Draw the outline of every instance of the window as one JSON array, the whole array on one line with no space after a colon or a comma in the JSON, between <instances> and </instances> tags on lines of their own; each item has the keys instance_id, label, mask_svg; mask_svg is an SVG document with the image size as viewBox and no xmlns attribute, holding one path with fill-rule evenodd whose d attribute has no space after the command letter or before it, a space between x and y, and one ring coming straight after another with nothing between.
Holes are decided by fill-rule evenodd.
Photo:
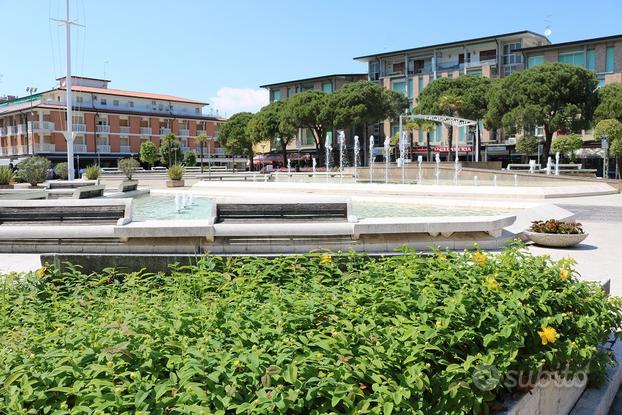
<instances>
[{"instance_id":1,"label":"window","mask_svg":"<svg viewBox=\"0 0 622 415\"><path fill-rule=\"evenodd\" d=\"M128 103L130 108L133 108L134 107L134 103L133 101L129 101Z\"/></svg>"},{"instance_id":2,"label":"window","mask_svg":"<svg viewBox=\"0 0 622 415\"><path fill-rule=\"evenodd\" d=\"M107 105L107 100L105 99L101 99L100 101L101 105Z\"/></svg>"},{"instance_id":3,"label":"window","mask_svg":"<svg viewBox=\"0 0 622 415\"><path fill-rule=\"evenodd\" d=\"M479 56L479 58L480 62L490 60L496 60L496 49L492 49L490 50L486 50L480 51Z\"/></svg>"},{"instance_id":4,"label":"window","mask_svg":"<svg viewBox=\"0 0 622 415\"><path fill-rule=\"evenodd\" d=\"M406 90L406 83L402 81L396 82L395 80L392 84L392 90L400 93L405 94Z\"/></svg>"},{"instance_id":5,"label":"window","mask_svg":"<svg viewBox=\"0 0 622 415\"><path fill-rule=\"evenodd\" d=\"M534 56L529 56L527 62L527 67L530 68L531 68L537 65L545 63L544 62L544 56L542 55L536 55Z\"/></svg>"},{"instance_id":6,"label":"window","mask_svg":"<svg viewBox=\"0 0 622 415\"><path fill-rule=\"evenodd\" d=\"M424 81L423 76L419 76L418 81L418 86L419 92L420 94L423 90L425 86L424 85Z\"/></svg>"},{"instance_id":7,"label":"window","mask_svg":"<svg viewBox=\"0 0 622 415\"><path fill-rule=\"evenodd\" d=\"M313 84L305 84L307 85L302 85L301 90L302 92L315 89Z\"/></svg>"},{"instance_id":8,"label":"window","mask_svg":"<svg viewBox=\"0 0 622 415\"><path fill-rule=\"evenodd\" d=\"M314 145L315 143L314 135L312 130L308 128L304 130L306 131L305 135L305 139L302 144L307 146Z\"/></svg>"},{"instance_id":9,"label":"window","mask_svg":"<svg viewBox=\"0 0 622 415\"><path fill-rule=\"evenodd\" d=\"M119 100L113 100L113 106L119 106Z\"/></svg>"},{"instance_id":10,"label":"window","mask_svg":"<svg viewBox=\"0 0 622 415\"><path fill-rule=\"evenodd\" d=\"M431 141L436 143L440 143L442 140L443 131L441 130L443 129L442 125L436 125L434 131L432 135L431 133Z\"/></svg>"},{"instance_id":11,"label":"window","mask_svg":"<svg viewBox=\"0 0 622 415\"><path fill-rule=\"evenodd\" d=\"M275 101L280 101L281 99L281 92L279 88L278 90L274 90L272 94L273 94L272 100Z\"/></svg>"},{"instance_id":12,"label":"window","mask_svg":"<svg viewBox=\"0 0 622 415\"><path fill-rule=\"evenodd\" d=\"M392 73L403 73L404 71L404 62L400 62L398 63L393 63L392 66Z\"/></svg>"},{"instance_id":13,"label":"window","mask_svg":"<svg viewBox=\"0 0 622 415\"><path fill-rule=\"evenodd\" d=\"M466 127L463 126L458 128L458 141L464 143L466 140Z\"/></svg>"},{"instance_id":14,"label":"window","mask_svg":"<svg viewBox=\"0 0 622 415\"><path fill-rule=\"evenodd\" d=\"M163 108L163 104L159 104L158 106L158 110L161 111L163 111L164 107Z\"/></svg>"},{"instance_id":15,"label":"window","mask_svg":"<svg viewBox=\"0 0 622 415\"><path fill-rule=\"evenodd\" d=\"M504 44L503 49L503 65L513 65L522 63L522 56L520 53L516 53L516 49L517 50L521 48L521 42L516 42L512 43L508 43Z\"/></svg>"},{"instance_id":16,"label":"window","mask_svg":"<svg viewBox=\"0 0 622 415\"><path fill-rule=\"evenodd\" d=\"M606 50L606 64L605 71L608 72L614 72L614 47L607 47Z\"/></svg>"},{"instance_id":17,"label":"window","mask_svg":"<svg viewBox=\"0 0 622 415\"><path fill-rule=\"evenodd\" d=\"M465 57L464 53L460 53L459 56L459 64L464 64L465 62L464 55ZM467 58L466 62L469 63L471 58L471 56L470 52L467 52Z\"/></svg>"},{"instance_id":18,"label":"window","mask_svg":"<svg viewBox=\"0 0 622 415\"><path fill-rule=\"evenodd\" d=\"M579 51L575 52L560 53L559 58L559 63L568 64L572 64L584 67L585 65L585 55L583 51Z\"/></svg>"},{"instance_id":19,"label":"window","mask_svg":"<svg viewBox=\"0 0 622 415\"><path fill-rule=\"evenodd\" d=\"M76 99L77 103L83 103L83 97L81 96L77 96Z\"/></svg>"},{"instance_id":20,"label":"window","mask_svg":"<svg viewBox=\"0 0 622 415\"><path fill-rule=\"evenodd\" d=\"M322 91L326 93L332 93L333 91L333 86L332 82L328 81L327 82L323 82L322 87Z\"/></svg>"},{"instance_id":21,"label":"window","mask_svg":"<svg viewBox=\"0 0 622 415\"><path fill-rule=\"evenodd\" d=\"M482 77L482 70L480 69L471 69L473 70L468 70L467 73L468 76Z\"/></svg>"},{"instance_id":22,"label":"window","mask_svg":"<svg viewBox=\"0 0 622 415\"><path fill-rule=\"evenodd\" d=\"M155 108L156 104L156 101L152 101L152 104Z\"/></svg>"},{"instance_id":23,"label":"window","mask_svg":"<svg viewBox=\"0 0 622 415\"><path fill-rule=\"evenodd\" d=\"M288 99L292 94L292 88L290 87L288 87L286 92Z\"/></svg>"},{"instance_id":24,"label":"window","mask_svg":"<svg viewBox=\"0 0 622 415\"><path fill-rule=\"evenodd\" d=\"M424 130L420 129L418 131L418 143L420 144L424 144L426 139L425 136L426 132Z\"/></svg>"},{"instance_id":25,"label":"window","mask_svg":"<svg viewBox=\"0 0 622 415\"><path fill-rule=\"evenodd\" d=\"M195 114L199 114L201 113L201 109L200 107L196 107L195 110Z\"/></svg>"},{"instance_id":26,"label":"window","mask_svg":"<svg viewBox=\"0 0 622 415\"><path fill-rule=\"evenodd\" d=\"M412 78L408 80L408 97L412 99L414 95L414 89L413 80Z\"/></svg>"},{"instance_id":27,"label":"window","mask_svg":"<svg viewBox=\"0 0 622 415\"><path fill-rule=\"evenodd\" d=\"M587 51L586 64L586 69L594 71L596 66L595 63L595 50L593 49L588 49Z\"/></svg>"}]
</instances>

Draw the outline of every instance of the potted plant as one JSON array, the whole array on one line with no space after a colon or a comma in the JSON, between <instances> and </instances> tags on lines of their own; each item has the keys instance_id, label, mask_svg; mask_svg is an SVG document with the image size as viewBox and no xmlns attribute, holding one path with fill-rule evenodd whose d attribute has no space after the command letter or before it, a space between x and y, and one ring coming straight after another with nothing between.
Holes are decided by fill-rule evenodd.
<instances>
[{"instance_id":1,"label":"potted plant","mask_svg":"<svg viewBox=\"0 0 622 415\"><path fill-rule=\"evenodd\" d=\"M168 172L167 172L169 179L166 183L168 187L183 187L184 185L183 175L185 171L184 167L178 164L174 164L168 168Z\"/></svg>"},{"instance_id":2,"label":"potted plant","mask_svg":"<svg viewBox=\"0 0 622 415\"><path fill-rule=\"evenodd\" d=\"M588 235L584 232L580 223L571 223L560 221L554 219L550 219L546 221L534 221L529 229L524 232L525 236L538 245L553 247L568 247L576 245L586 239Z\"/></svg>"},{"instance_id":3,"label":"potted plant","mask_svg":"<svg viewBox=\"0 0 622 415\"><path fill-rule=\"evenodd\" d=\"M62 163L58 163L54 169L54 171L60 180L67 180L68 178L68 163L66 162L60 162Z\"/></svg>"},{"instance_id":4,"label":"potted plant","mask_svg":"<svg viewBox=\"0 0 622 415\"><path fill-rule=\"evenodd\" d=\"M6 189L11 188L11 182L13 178L13 173L11 169L9 167L5 166L0 166L0 189Z\"/></svg>"},{"instance_id":5,"label":"potted plant","mask_svg":"<svg viewBox=\"0 0 622 415\"><path fill-rule=\"evenodd\" d=\"M37 184L45 181L48 176L48 171L50 168L50 161L44 157L37 156L33 156L25 159L18 164L18 173L20 177L24 182L29 183L31 187L37 187Z\"/></svg>"},{"instance_id":6,"label":"potted plant","mask_svg":"<svg viewBox=\"0 0 622 415\"><path fill-rule=\"evenodd\" d=\"M132 158L126 158L118 161L118 167L120 171L124 174L125 178L120 184L119 189L122 192L133 191L137 189L138 181L136 180L132 180L134 172L140 165L138 161Z\"/></svg>"},{"instance_id":7,"label":"potted plant","mask_svg":"<svg viewBox=\"0 0 622 415\"><path fill-rule=\"evenodd\" d=\"M84 171L84 177L88 180L93 180L97 182L98 184L98 180L100 175L100 170L98 166L96 165L89 165Z\"/></svg>"}]
</instances>

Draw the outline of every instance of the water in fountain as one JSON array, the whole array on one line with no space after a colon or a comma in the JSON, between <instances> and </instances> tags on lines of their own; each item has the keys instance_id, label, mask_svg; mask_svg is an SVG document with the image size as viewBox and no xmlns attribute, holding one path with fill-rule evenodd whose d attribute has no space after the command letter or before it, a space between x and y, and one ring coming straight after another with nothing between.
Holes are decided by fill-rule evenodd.
<instances>
[{"instance_id":1,"label":"water in fountain","mask_svg":"<svg viewBox=\"0 0 622 415\"><path fill-rule=\"evenodd\" d=\"M478 176L474 176L474 186L478 186Z\"/></svg>"},{"instance_id":2,"label":"water in fountain","mask_svg":"<svg viewBox=\"0 0 622 415\"><path fill-rule=\"evenodd\" d=\"M291 181L291 161L289 158L287 161L288 180L288 182Z\"/></svg>"},{"instance_id":3,"label":"water in fountain","mask_svg":"<svg viewBox=\"0 0 622 415\"><path fill-rule=\"evenodd\" d=\"M440 154L438 153L436 153L435 158L435 175L437 184L438 184L440 175Z\"/></svg>"},{"instance_id":4,"label":"water in fountain","mask_svg":"<svg viewBox=\"0 0 622 415\"><path fill-rule=\"evenodd\" d=\"M460 169L459 163L457 155L456 158L454 162L454 182L457 186L458 182Z\"/></svg>"},{"instance_id":5,"label":"water in fountain","mask_svg":"<svg viewBox=\"0 0 622 415\"><path fill-rule=\"evenodd\" d=\"M374 136L372 135L370 136L369 147L369 179L370 183L373 183L373 177L374 157Z\"/></svg>"},{"instance_id":6,"label":"water in fountain","mask_svg":"<svg viewBox=\"0 0 622 415\"><path fill-rule=\"evenodd\" d=\"M497 184L497 175L494 175L493 178L493 184L496 188Z\"/></svg>"},{"instance_id":7,"label":"water in fountain","mask_svg":"<svg viewBox=\"0 0 622 415\"><path fill-rule=\"evenodd\" d=\"M559 168L560 152L556 152L555 157L555 175L558 176L559 176Z\"/></svg>"},{"instance_id":8,"label":"water in fountain","mask_svg":"<svg viewBox=\"0 0 622 415\"><path fill-rule=\"evenodd\" d=\"M384 143L385 161L385 184L389 183L388 182L388 171L389 167L390 151L390 139L389 137L385 137Z\"/></svg>"},{"instance_id":9,"label":"water in fountain","mask_svg":"<svg viewBox=\"0 0 622 415\"><path fill-rule=\"evenodd\" d=\"M418 168L418 178L417 182L418 184L422 184L423 183L422 166L422 162L423 158L420 154L417 158Z\"/></svg>"},{"instance_id":10,"label":"water in fountain","mask_svg":"<svg viewBox=\"0 0 622 415\"><path fill-rule=\"evenodd\" d=\"M359 141L359 137L355 135L354 138L354 181L357 182L358 178L358 169L360 161L359 157L360 147Z\"/></svg>"},{"instance_id":11,"label":"water in fountain","mask_svg":"<svg viewBox=\"0 0 622 415\"><path fill-rule=\"evenodd\" d=\"M531 174L535 173L536 160L529 160L529 173Z\"/></svg>"},{"instance_id":12,"label":"water in fountain","mask_svg":"<svg viewBox=\"0 0 622 415\"><path fill-rule=\"evenodd\" d=\"M342 182L343 176L344 161L345 139L345 133L341 130L338 135L339 153L339 165L340 179L340 183Z\"/></svg>"},{"instance_id":13,"label":"water in fountain","mask_svg":"<svg viewBox=\"0 0 622 415\"><path fill-rule=\"evenodd\" d=\"M327 183L329 181L330 161L332 151L332 147L329 141L328 135L327 134L325 141L325 149L326 155L325 153L326 159L326 179Z\"/></svg>"},{"instance_id":14,"label":"water in fountain","mask_svg":"<svg viewBox=\"0 0 622 415\"><path fill-rule=\"evenodd\" d=\"M188 196L189 202L189 206L193 206L195 204L194 199L193 193L189 193Z\"/></svg>"},{"instance_id":15,"label":"water in fountain","mask_svg":"<svg viewBox=\"0 0 622 415\"><path fill-rule=\"evenodd\" d=\"M315 181L316 169L316 163L317 165L316 159L314 156L312 159L312 181Z\"/></svg>"},{"instance_id":16,"label":"water in fountain","mask_svg":"<svg viewBox=\"0 0 622 415\"><path fill-rule=\"evenodd\" d=\"M547 160L546 170L546 174L549 175L551 174L552 166L552 160L550 156L549 156Z\"/></svg>"},{"instance_id":17,"label":"water in fountain","mask_svg":"<svg viewBox=\"0 0 622 415\"><path fill-rule=\"evenodd\" d=\"M405 182L405 146L406 138L405 140L406 133L407 132L403 131L400 137L399 147L400 155L400 159L402 171L402 184L406 183Z\"/></svg>"},{"instance_id":18,"label":"water in fountain","mask_svg":"<svg viewBox=\"0 0 622 415\"><path fill-rule=\"evenodd\" d=\"M518 186L518 175L515 174L514 177L514 185L517 186Z\"/></svg>"},{"instance_id":19,"label":"water in fountain","mask_svg":"<svg viewBox=\"0 0 622 415\"><path fill-rule=\"evenodd\" d=\"M180 213L181 212L183 208L182 195L180 194L176 194L175 197L175 208L178 213Z\"/></svg>"}]
</instances>

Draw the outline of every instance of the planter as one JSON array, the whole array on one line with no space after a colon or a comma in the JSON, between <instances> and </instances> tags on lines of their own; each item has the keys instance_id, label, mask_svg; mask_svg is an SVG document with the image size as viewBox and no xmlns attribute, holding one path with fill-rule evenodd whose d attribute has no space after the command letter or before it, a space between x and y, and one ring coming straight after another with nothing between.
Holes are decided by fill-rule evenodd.
<instances>
[{"instance_id":1,"label":"planter","mask_svg":"<svg viewBox=\"0 0 622 415\"><path fill-rule=\"evenodd\" d=\"M185 184L183 179L179 179L181 180L167 180L166 183L167 187L183 187L184 185Z\"/></svg>"},{"instance_id":2,"label":"planter","mask_svg":"<svg viewBox=\"0 0 622 415\"><path fill-rule=\"evenodd\" d=\"M561 248L574 246L586 239L589 234L553 234L524 231L524 235L530 240L534 242L535 244L548 247L557 247Z\"/></svg>"},{"instance_id":3,"label":"planter","mask_svg":"<svg viewBox=\"0 0 622 415\"><path fill-rule=\"evenodd\" d=\"M137 190L138 182L137 180L125 180L120 183L119 187L119 191L124 192L134 191Z\"/></svg>"},{"instance_id":4,"label":"planter","mask_svg":"<svg viewBox=\"0 0 622 415\"><path fill-rule=\"evenodd\" d=\"M11 185L6 185L2 184L1 186L0 184L0 189L11 189L14 187Z\"/></svg>"}]
</instances>

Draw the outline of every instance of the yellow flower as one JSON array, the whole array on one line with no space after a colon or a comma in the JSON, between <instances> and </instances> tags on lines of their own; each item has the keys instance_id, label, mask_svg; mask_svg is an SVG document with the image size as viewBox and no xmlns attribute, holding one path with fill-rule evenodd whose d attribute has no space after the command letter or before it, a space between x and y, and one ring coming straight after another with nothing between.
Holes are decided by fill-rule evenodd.
<instances>
[{"instance_id":1,"label":"yellow flower","mask_svg":"<svg viewBox=\"0 0 622 415\"><path fill-rule=\"evenodd\" d=\"M239 367L241 364L240 360L235 360L233 363L233 364L235 367Z\"/></svg>"},{"instance_id":2,"label":"yellow flower","mask_svg":"<svg viewBox=\"0 0 622 415\"><path fill-rule=\"evenodd\" d=\"M563 281L567 280L569 277L570 273L568 269L562 268L560 271L560 279Z\"/></svg>"},{"instance_id":3,"label":"yellow flower","mask_svg":"<svg viewBox=\"0 0 622 415\"><path fill-rule=\"evenodd\" d=\"M438 256L439 261L446 261L447 259L446 255L442 255L442 254Z\"/></svg>"},{"instance_id":4,"label":"yellow flower","mask_svg":"<svg viewBox=\"0 0 622 415\"><path fill-rule=\"evenodd\" d=\"M48 269L44 266L40 267L35 273L36 276L40 278L44 276L47 270Z\"/></svg>"},{"instance_id":5,"label":"yellow flower","mask_svg":"<svg viewBox=\"0 0 622 415\"><path fill-rule=\"evenodd\" d=\"M442 322L439 320L437 320L435 324L436 329L441 329L442 327Z\"/></svg>"},{"instance_id":6,"label":"yellow flower","mask_svg":"<svg viewBox=\"0 0 622 415\"><path fill-rule=\"evenodd\" d=\"M486 284L490 289L494 290L498 289L499 286L497 281L496 280L493 276L487 276L485 282L486 280Z\"/></svg>"},{"instance_id":7,"label":"yellow flower","mask_svg":"<svg viewBox=\"0 0 622 415\"><path fill-rule=\"evenodd\" d=\"M542 326L542 330L537 332L541 338L542 344L543 345L545 345L549 343L552 344L559 338L559 335L554 328L547 326Z\"/></svg>"},{"instance_id":8,"label":"yellow flower","mask_svg":"<svg viewBox=\"0 0 622 415\"><path fill-rule=\"evenodd\" d=\"M477 252L473 254L471 258L474 263L480 266L482 266L486 265L488 259L486 255L485 255L480 252Z\"/></svg>"},{"instance_id":9,"label":"yellow flower","mask_svg":"<svg viewBox=\"0 0 622 415\"><path fill-rule=\"evenodd\" d=\"M323 265L327 265L332 263L332 257L329 255L322 255L320 258L320 264Z\"/></svg>"}]
</instances>

